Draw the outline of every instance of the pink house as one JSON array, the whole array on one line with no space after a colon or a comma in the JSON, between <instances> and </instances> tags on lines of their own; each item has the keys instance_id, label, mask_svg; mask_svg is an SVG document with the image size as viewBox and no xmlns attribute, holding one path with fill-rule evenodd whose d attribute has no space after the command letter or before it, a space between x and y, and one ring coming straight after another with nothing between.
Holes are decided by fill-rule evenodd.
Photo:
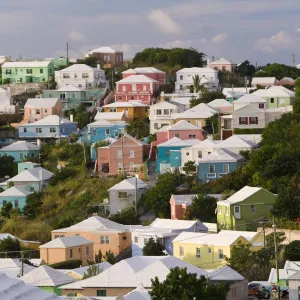
<instances>
[{"instance_id":1,"label":"pink house","mask_svg":"<svg viewBox=\"0 0 300 300\"><path fill-rule=\"evenodd\" d=\"M62 114L62 106L60 101L56 98L29 98L26 103L24 107L24 119L22 123L31 123L42 119L48 116L52 115L56 115L61 116Z\"/></svg>"},{"instance_id":2,"label":"pink house","mask_svg":"<svg viewBox=\"0 0 300 300\"><path fill-rule=\"evenodd\" d=\"M207 138L207 134L205 131L198 127L184 120L182 120L177 123L173 125L169 126L165 126L160 129L156 132L157 144L157 145L165 142L175 137L179 138L183 140L193 139L204 140Z\"/></svg>"},{"instance_id":3,"label":"pink house","mask_svg":"<svg viewBox=\"0 0 300 300\"><path fill-rule=\"evenodd\" d=\"M150 78L159 82L159 84L165 84L166 82L166 73L156 68L152 67L141 67L139 68L131 69L127 70L122 73L123 77L123 79L128 77L132 75L144 75Z\"/></svg>"},{"instance_id":4,"label":"pink house","mask_svg":"<svg viewBox=\"0 0 300 300\"><path fill-rule=\"evenodd\" d=\"M131 75L117 82L116 83L115 101L118 102L118 101L125 102L132 100L139 100L147 104L149 104L156 99L160 83L157 81L147 76L143 75Z\"/></svg>"},{"instance_id":5,"label":"pink house","mask_svg":"<svg viewBox=\"0 0 300 300\"><path fill-rule=\"evenodd\" d=\"M233 61L222 58L219 59L210 63L208 63L208 67L218 71L229 72L235 72L236 68L237 68L237 64L234 62Z\"/></svg>"},{"instance_id":6,"label":"pink house","mask_svg":"<svg viewBox=\"0 0 300 300\"><path fill-rule=\"evenodd\" d=\"M111 174L118 174L122 169L126 172L133 172L141 167L145 160L149 155L150 146L142 142L127 134L124 135L124 136L116 141L105 147L101 147L97 149L98 165L98 171L101 172Z\"/></svg>"}]
</instances>

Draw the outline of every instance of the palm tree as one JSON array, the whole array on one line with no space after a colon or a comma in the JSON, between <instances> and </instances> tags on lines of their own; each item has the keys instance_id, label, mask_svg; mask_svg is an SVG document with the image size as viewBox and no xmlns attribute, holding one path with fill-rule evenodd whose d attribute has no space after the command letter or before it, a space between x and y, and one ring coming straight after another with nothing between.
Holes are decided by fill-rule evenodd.
<instances>
[{"instance_id":1,"label":"palm tree","mask_svg":"<svg viewBox=\"0 0 300 300\"><path fill-rule=\"evenodd\" d=\"M198 93L198 92L203 90L204 87L203 84L199 83L201 82L201 79L199 75L197 74L192 77L193 81L193 84L187 87L190 91L191 92Z\"/></svg>"}]
</instances>

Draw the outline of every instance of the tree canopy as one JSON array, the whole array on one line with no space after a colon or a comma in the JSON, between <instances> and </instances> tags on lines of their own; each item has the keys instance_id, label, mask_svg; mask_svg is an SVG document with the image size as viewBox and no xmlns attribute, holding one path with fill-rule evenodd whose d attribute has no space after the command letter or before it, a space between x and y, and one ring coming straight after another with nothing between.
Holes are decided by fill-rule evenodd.
<instances>
[{"instance_id":1,"label":"tree canopy","mask_svg":"<svg viewBox=\"0 0 300 300\"><path fill-rule=\"evenodd\" d=\"M256 69L255 70L255 66L251 64L248 60L246 60L237 66L236 73L243 77L247 76L248 77L253 77L254 74Z\"/></svg>"},{"instance_id":2,"label":"tree canopy","mask_svg":"<svg viewBox=\"0 0 300 300\"><path fill-rule=\"evenodd\" d=\"M151 237L145 245L143 249L143 256L161 256L165 255L163 251L165 250L165 248L163 244L158 240L155 240L152 238Z\"/></svg>"},{"instance_id":3,"label":"tree canopy","mask_svg":"<svg viewBox=\"0 0 300 300\"><path fill-rule=\"evenodd\" d=\"M0 255L1 258L16 258L20 257L21 245L18 239L13 239L10 237L7 238L0 241ZM7 252L6 254L2 253L1 252Z\"/></svg>"},{"instance_id":4,"label":"tree canopy","mask_svg":"<svg viewBox=\"0 0 300 300\"><path fill-rule=\"evenodd\" d=\"M216 99L225 99L225 97L221 91L210 91L206 89L203 89L198 98L192 97L190 101L190 108L191 108L201 103L207 103L212 101Z\"/></svg>"},{"instance_id":5,"label":"tree canopy","mask_svg":"<svg viewBox=\"0 0 300 300\"><path fill-rule=\"evenodd\" d=\"M4 178L6 176L12 177L16 175L17 173L17 164L12 156L8 156L4 155L5 156L0 156L0 178Z\"/></svg>"},{"instance_id":6,"label":"tree canopy","mask_svg":"<svg viewBox=\"0 0 300 300\"><path fill-rule=\"evenodd\" d=\"M130 121L128 126L126 128L126 132L130 135L139 139L141 139L148 136L149 135L150 127L150 122L148 118L142 119L144 120L137 119Z\"/></svg>"},{"instance_id":7,"label":"tree canopy","mask_svg":"<svg viewBox=\"0 0 300 300\"><path fill-rule=\"evenodd\" d=\"M272 64L268 64L265 66L259 68L260 70L255 73L256 78L257 77L275 77L279 80L283 78L284 77L289 77L296 78L300 77L300 71L297 67L290 66L283 64L274 63Z\"/></svg>"},{"instance_id":8,"label":"tree canopy","mask_svg":"<svg viewBox=\"0 0 300 300\"><path fill-rule=\"evenodd\" d=\"M284 259L286 260L295 261L299 261L300 259L300 240L295 240L285 246L284 253Z\"/></svg>"}]
</instances>

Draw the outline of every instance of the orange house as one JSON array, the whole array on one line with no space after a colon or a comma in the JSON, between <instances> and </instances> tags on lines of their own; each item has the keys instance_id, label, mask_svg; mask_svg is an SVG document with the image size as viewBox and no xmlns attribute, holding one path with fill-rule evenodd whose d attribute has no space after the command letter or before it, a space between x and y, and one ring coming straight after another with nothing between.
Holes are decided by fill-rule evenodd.
<instances>
[{"instance_id":1,"label":"orange house","mask_svg":"<svg viewBox=\"0 0 300 300\"><path fill-rule=\"evenodd\" d=\"M131 233L124 225L116 223L107 219L97 216L93 216L85 220L70 227L61 229L53 230L51 233L53 241L54 240L60 237L71 237L76 235L84 238L94 243L93 248L94 257L100 250L104 255L105 252L110 250L116 256L120 255L120 257L130 251L131 253Z\"/></svg>"},{"instance_id":2,"label":"orange house","mask_svg":"<svg viewBox=\"0 0 300 300\"><path fill-rule=\"evenodd\" d=\"M61 116L62 114L62 106L60 101L56 98L29 98L26 103L24 107L24 121L21 123L31 123L39 120L51 115L56 115Z\"/></svg>"},{"instance_id":3,"label":"orange house","mask_svg":"<svg viewBox=\"0 0 300 300\"><path fill-rule=\"evenodd\" d=\"M87 265L88 261L92 261L94 259L93 252L93 242L87 239L77 235L72 235L74 236L59 237L45 244L40 246L40 258L44 260L48 264L52 264L66 261L71 260L81 260L83 265Z\"/></svg>"}]
</instances>

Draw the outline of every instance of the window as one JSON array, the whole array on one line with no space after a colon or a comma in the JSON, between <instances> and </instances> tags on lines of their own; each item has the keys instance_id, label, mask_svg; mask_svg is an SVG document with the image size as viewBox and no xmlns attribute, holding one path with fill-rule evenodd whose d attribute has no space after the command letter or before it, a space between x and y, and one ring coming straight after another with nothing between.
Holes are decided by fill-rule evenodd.
<instances>
[{"instance_id":1,"label":"window","mask_svg":"<svg viewBox=\"0 0 300 300\"><path fill-rule=\"evenodd\" d=\"M73 256L73 249L70 249L70 258L74 257Z\"/></svg>"},{"instance_id":2,"label":"window","mask_svg":"<svg viewBox=\"0 0 300 300\"><path fill-rule=\"evenodd\" d=\"M208 155L212 153L210 152L208 152Z\"/></svg>"},{"instance_id":3,"label":"window","mask_svg":"<svg viewBox=\"0 0 300 300\"><path fill-rule=\"evenodd\" d=\"M129 97L132 99L130 100L134 100L134 96Z\"/></svg>"},{"instance_id":4,"label":"window","mask_svg":"<svg viewBox=\"0 0 300 300\"><path fill-rule=\"evenodd\" d=\"M17 200L14 201L15 207L16 208L20 207L19 206L19 201Z\"/></svg>"},{"instance_id":5,"label":"window","mask_svg":"<svg viewBox=\"0 0 300 300\"><path fill-rule=\"evenodd\" d=\"M211 248L208 248L208 253L211 253L212 252Z\"/></svg>"},{"instance_id":6,"label":"window","mask_svg":"<svg viewBox=\"0 0 300 300\"><path fill-rule=\"evenodd\" d=\"M63 73L63 78L65 79L69 79L70 78L70 74L68 73Z\"/></svg>"},{"instance_id":7,"label":"window","mask_svg":"<svg viewBox=\"0 0 300 300\"><path fill-rule=\"evenodd\" d=\"M121 199L127 198L128 196L127 192L118 191L118 198Z\"/></svg>"},{"instance_id":8,"label":"window","mask_svg":"<svg viewBox=\"0 0 300 300\"><path fill-rule=\"evenodd\" d=\"M40 109L36 109L36 114L40 114Z\"/></svg>"},{"instance_id":9,"label":"window","mask_svg":"<svg viewBox=\"0 0 300 300\"><path fill-rule=\"evenodd\" d=\"M270 103L274 104L275 101L274 98L270 98Z\"/></svg>"},{"instance_id":10,"label":"window","mask_svg":"<svg viewBox=\"0 0 300 300\"><path fill-rule=\"evenodd\" d=\"M25 126L23 129L24 134L25 133L27 132L27 128Z\"/></svg>"},{"instance_id":11,"label":"window","mask_svg":"<svg viewBox=\"0 0 300 300\"><path fill-rule=\"evenodd\" d=\"M211 173L215 173L215 165L209 165L209 172Z\"/></svg>"},{"instance_id":12,"label":"window","mask_svg":"<svg viewBox=\"0 0 300 300\"><path fill-rule=\"evenodd\" d=\"M118 100L122 100L122 96L117 97L120 99Z\"/></svg>"},{"instance_id":13,"label":"window","mask_svg":"<svg viewBox=\"0 0 300 300\"><path fill-rule=\"evenodd\" d=\"M157 109L156 111L156 115L161 115L162 114L162 110L161 109Z\"/></svg>"},{"instance_id":14,"label":"window","mask_svg":"<svg viewBox=\"0 0 300 300\"><path fill-rule=\"evenodd\" d=\"M100 243L103 244L109 244L109 236L101 236L100 239Z\"/></svg>"},{"instance_id":15,"label":"window","mask_svg":"<svg viewBox=\"0 0 300 300\"><path fill-rule=\"evenodd\" d=\"M65 99L66 97L66 95L64 94L60 94L60 99Z\"/></svg>"},{"instance_id":16,"label":"window","mask_svg":"<svg viewBox=\"0 0 300 300\"><path fill-rule=\"evenodd\" d=\"M86 246L86 255L89 255L89 246Z\"/></svg>"},{"instance_id":17,"label":"window","mask_svg":"<svg viewBox=\"0 0 300 300\"><path fill-rule=\"evenodd\" d=\"M184 247L183 246L179 246L179 256L184 256Z\"/></svg>"},{"instance_id":18,"label":"window","mask_svg":"<svg viewBox=\"0 0 300 300\"><path fill-rule=\"evenodd\" d=\"M198 158L202 158L203 156L203 155L202 151L198 151Z\"/></svg>"},{"instance_id":19,"label":"window","mask_svg":"<svg viewBox=\"0 0 300 300\"><path fill-rule=\"evenodd\" d=\"M82 78L89 78L89 77L88 73L82 73Z\"/></svg>"},{"instance_id":20,"label":"window","mask_svg":"<svg viewBox=\"0 0 300 300\"><path fill-rule=\"evenodd\" d=\"M104 60L105 62L109 62L110 60L110 56L108 55L104 55Z\"/></svg>"},{"instance_id":21,"label":"window","mask_svg":"<svg viewBox=\"0 0 300 300\"><path fill-rule=\"evenodd\" d=\"M107 293L106 295L106 290L97 290L97 296L105 296L106 298Z\"/></svg>"},{"instance_id":22,"label":"window","mask_svg":"<svg viewBox=\"0 0 300 300\"><path fill-rule=\"evenodd\" d=\"M196 258L200 258L200 248L196 248Z\"/></svg>"},{"instance_id":23,"label":"window","mask_svg":"<svg viewBox=\"0 0 300 300\"><path fill-rule=\"evenodd\" d=\"M118 137L119 136L119 132L120 131L116 130L114 132L115 137Z\"/></svg>"},{"instance_id":24,"label":"window","mask_svg":"<svg viewBox=\"0 0 300 300\"><path fill-rule=\"evenodd\" d=\"M106 135L109 135L110 133L110 129L106 129L105 131Z\"/></svg>"},{"instance_id":25,"label":"window","mask_svg":"<svg viewBox=\"0 0 300 300\"><path fill-rule=\"evenodd\" d=\"M45 70L41 69L40 70L40 74L43 74L43 71Z\"/></svg>"},{"instance_id":26,"label":"window","mask_svg":"<svg viewBox=\"0 0 300 300\"><path fill-rule=\"evenodd\" d=\"M129 156L130 158L134 158L135 157L135 153L134 150L130 150L130 155Z\"/></svg>"},{"instance_id":27,"label":"window","mask_svg":"<svg viewBox=\"0 0 300 300\"><path fill-rule=\"evenodd\" d=\"M223 250L224 249L218 249L218 255L219 259L224 259Z\"/></svg>"},{"instance_id":28,"label":"window","mask_svg":"<svg viewBox=\"0 0 300 300\"><path fill-rule=\"evenodd\" d=\"M158 123L154 123L154 129L158 129Z\"/></svg>"},{"instance_id":29,"label":"window","mask_svg":"<svg viewBox=\"0 0 300 300\"><path fill-rule=\"evenodd\" d=\"M92 133L94 136L98 133L97 132L96 128L94 128L92 129Z\"/></svg>"},{"instance_id":30,"label":"window","mask_svg":"<svg viewBox=\"0 0 300 300\"><path fill-rule=\"evenodd\" d=\"M50 127L50 133L56 133L56 128L54 127Z\"/></svg>"},{"instance_id":31,"label":"window","mask_svg":"<svg viewBox=\"0 0 300 300\"><path fill-rule=\"evenodd\" d=\"M260 109L264 109L264 103L259 103L259 107Z\"/></svg>"},{"instance_id":32,"label":"window","mask_svg":"<svg viewBox=\"0 0 300 300\"><path fill-rule=\"evenodd\" d=\"M22 161L23 157L23 153L20 153L20 158Z\"/></svg>"},{"instance_id":33,"label":"window","mask_svg":"<svg viewBox=\"0 0 300 300\"><path fill-rule=\"evenodd\" d=\"M222 207L220 205L218 209L219 214L222 214Z\"/></svg>"},{"instance_id":34,"label":"window","mask_svg":"<svg viewBox=\"0 0 300 300\"><path fill-rule=\"evenodd\" d=\"M121 162L119 162L118 165L118 170L119 170L123 169L123 166Z\"/></svg>"},{"instance_id":35,"label":"window","mask_svg":"<svg viewBox=\"0 0 300 300\"><path fill-rule=\"evenodd\" d=\"M273 207L272 205L269 205L269 209L270 213Z\"/></svg>"},{"instance_id":36,"label":"window","mask_svg":"<svg viewBox=\"0 0 300 300\"><path fill-rule=\"evenodd\" d=\"M146 85L143 85L143 90L144 92L148 90L147 89Z\"/></svg>"},{"instance_id":37,"label":"window","mask_svg":"<svg viewBox=\"0 0 300 300\"><path fill-rule=\"evenodd\" d=\"M164 109L164 115L169 115L169 109Z\"/></svg>"},{"instance_id":38,"label":"window","mask_svg":"<svg viewBox=\"0 0 300 300\"><path fill-rule=\"evenodd\" d=\"M249 117L249 124L258 124L258 117Z\"/></svg>"},{"instance_id":39,"label":"window","mask_svg":"<svg viewBox=\"0 0 300 300\"><path fill-rule=\"evenodd\" d=\"M137 243L138 243L138 237L134 237L134 242Z\"/></svg>"},{"instance_id":40,"label":"window","mask_svg":"<svg viewBox=\"0 0 300 300\"><path fill-rule=\"evenodd\" d=\"M146 245L149 241L149 239L148 238L144 238L144 245Z\"/></svg>"},{"instance_id":41,"label":"window","mask_svg":"<svg viewBox=\"0 0 300 300\"><path fill-rule=\"evenodd\" d=\"M7 68L5 73L8 75L12 74L11 73L11 70L8 69Z\"/></svg>"},{"instance_id":42,"label":"window","mask_svg":"<svg viewBox=\"0 0 300 300\"><path fill-rule=\"evenodd\" d=\"M183 75L180 75L180 80L183 80Z\"/></svg>"},{"instance_id":43,"label":"window","mask_svg":"<svg viewBox=\"0 0 300 300\"><path fill-rule=\"evenodd\" d=\"M223 173L227 173L225 174L229 173L229 164L224 164L223 167Z\"/></svg>"},{"instance_id":44,"label":"window","mask_svg":"<svg viewBox=\"0 0 300 300\"><path fill-rule=\"evenodd\" d=\"M186 152L186 155L189 156L189 152Z\"/></svg>"},{"instance_id":45,"label":"window","mask_svg":"<svg viewBox=\"0 0 300 300\"><path fill-rule=\"evenodd\" d=\"M120 158L122 157L122 150L118 150L117 153L117 157Z\"/></svg>"},{"instance_id":46,"label":"window","mask_svg":"<svg viewBox=\"0 0 300 300\"><path fill-rule=\"evenodd\" d=\"M189 138L193 138L197 137L193 134L194 135L189 135Z\"/></svg>"},{"instance_id":47,"label":"window","mask_svg":"<svg viewBox=\"0 0 300 300\"><path fill-rule=\"evenodd\" d=\"M110 112L116 112L118 110L115 108L110 108Z\"/></svg>"},{"instance_id":48,"label":"window","mask_svg":"<svg viewBox=\"0 0 300 300\"><path fill-rule=\"evenodd\" d=\"M28 74L32 74L32 69L27 69L26 72Z\"/></svg>"},{"instance_id":49,"label":"window","mask_svg":"<svg viewBox=\"0 0 300 300\"><path fill-rule=\"evenodd\" d=\"M170 150L166 150L166 156L169 157L170 155Z\"/></svg>"},{"instance_id":50,"label":"window","mask_svg":"<svg viewBox=\"0 0 300 300\"><path fill-rule=\"evenodd\" d=\"M181 84L180 86L180 90L183 90L183 86Z\"/></svg>"},{"instance_id":51,"label":"window","mask_svg":"<svg viewBox=\"0 0 300 300\"><path fill-rule=\"evenodd\" d=\"M45 113L49 112L47 111L49 110L45 109Z\"/></svg>"},{"instance_id":52,"label":"window","mask_svg":"<svg viewBox=\"0 0 300 300\"><path fill-rule=\"evenodd\" d=\"M81 253L81 248L78 248L78 252Z\"/></svg>"},{"instance_id":53,"label":"window","mask_svg":"<svg viewBox=\"0 0 300 300\"><path fill-rule=\"evenodd\" d=\"M36 128L36 133L42 133L42 128Z\"/></svg>"},{"instance_id":54,"label":"window","mask_svg":"<svg viewBox=\"0 0 300 300\"><path fill-rule=\"evenodd\" d=\"M235 206L234 209L234 214L240 214L240 206Z\"/></svg>"},{"instance_id":55,"label":"window","mask_svg":"<svg viewBox=\"0 0 300 300\"><path fill-rule=\"evenodd\" d=\"M256 212L256 210L255 205L251 205L250 208L250 210L251 214L255 214Z\"/></svg>"},{"instance_id":56,"label":"window","mask_svg":"<svg viewBox=\"0 0 300 300\"><path fill-rule=\"evenodd\" d=\"M127 240L127 238L128 237L124 236L123 235L122 240Z\"/></svg>"},{"instance_id":57,"label":"window","mask_svg":"<svg viewBox=\"0 0 300 300\"><path fill-rule=\"evenodd\" d=\"M239 120L239 125L247 125L248 123L248 118L246 117L240 117Z\"/></svg>"},{"instance_id":58,"label":"window","mask_svg":"<svg viewBox=\"0 0 300 300\"><path fill-rule=\"evenodd\" d=\"M175 137L179 138L180 136L180 134L175 134Z\"/></svg>"},{"instance_id":59,"label":"window","mask_svg":"<svg viewBox=\"0 0 300 300\"><path fill-rule=\"evenodd\" d=\"M229 216L229 207L226 206L225 209L225 215L228 216Z\"/></svg>"}]
</instances>

